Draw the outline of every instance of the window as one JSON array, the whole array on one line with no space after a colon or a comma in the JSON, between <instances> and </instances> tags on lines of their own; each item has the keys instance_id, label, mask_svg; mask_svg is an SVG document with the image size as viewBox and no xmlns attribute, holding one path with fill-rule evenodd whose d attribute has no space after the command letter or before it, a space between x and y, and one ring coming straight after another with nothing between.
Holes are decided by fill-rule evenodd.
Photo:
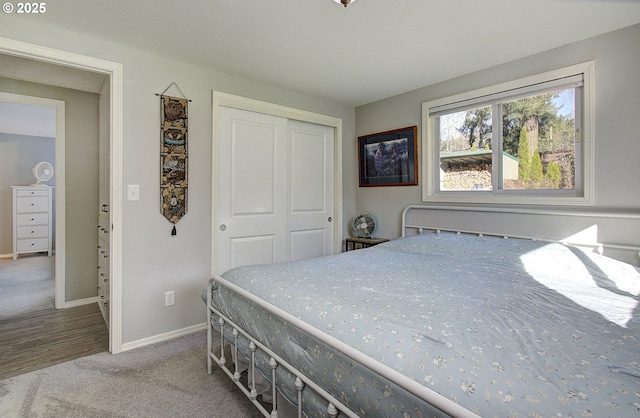
<instances>
[{"instance_id":1,"label":"window","mask_svg":"<svg viewBox=\"0 0 640 418\"><path fill-rule=\"evenodd\" d=\"M425 125L423 132L423 201L522 204L594 205L594 168L593 113L593 61L555 71L423 104L423 118Z\"/></svg>"}]
</instances>

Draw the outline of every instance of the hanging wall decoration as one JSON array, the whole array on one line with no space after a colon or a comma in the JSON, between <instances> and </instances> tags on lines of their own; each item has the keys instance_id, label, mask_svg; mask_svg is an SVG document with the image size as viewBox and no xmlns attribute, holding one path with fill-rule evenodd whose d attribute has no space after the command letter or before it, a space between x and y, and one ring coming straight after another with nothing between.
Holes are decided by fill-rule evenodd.
<instances>
[{"instance_id":1,"label":"hanging wall decoration","mask_svg":"<svg viewBox=\"0 0 640 418\"><path fill-rule=\"evenodd\" d=\"M169 96L165 94L173 85L185 96L174 81L164 92L158 95L161 99L161 151L160 155L161 173L160 189L161 193L161 211L164 217L173 224L171 234L176 236L176 229L175 224L187 213L188 205L188 103L189 99Z\"/></svg>"}]
</instances>

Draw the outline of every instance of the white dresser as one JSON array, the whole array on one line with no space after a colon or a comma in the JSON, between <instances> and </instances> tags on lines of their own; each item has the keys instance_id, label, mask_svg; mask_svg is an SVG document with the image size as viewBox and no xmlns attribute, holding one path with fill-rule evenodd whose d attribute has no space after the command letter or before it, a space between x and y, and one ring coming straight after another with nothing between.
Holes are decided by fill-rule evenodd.
<instances>
[{"instance_id":1,"label":"white dresser","mask_svg":"<svg viewBox=\"0 0 640 418\"><path fill-rule=\"evenodd\" d=\"M13 190L13 260L17 259L18 255L26 253L47 252L50 257L52 254L52 227L53 223L52 212L52 200L53 188L49 186L11 186Z\"/></svg>"}]
</instances>

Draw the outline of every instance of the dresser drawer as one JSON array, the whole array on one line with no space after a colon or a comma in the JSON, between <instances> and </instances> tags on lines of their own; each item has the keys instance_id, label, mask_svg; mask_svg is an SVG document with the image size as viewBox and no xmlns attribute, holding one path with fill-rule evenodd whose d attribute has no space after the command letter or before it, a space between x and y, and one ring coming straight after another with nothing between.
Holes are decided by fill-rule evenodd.
<instances>
[{"instance_id":1,"label":"dresser drawer","mask_svg":"<svg viewBox=\"0 0 640 418\"><path fill-rule=\"evenodd\" d=\"M19 239L16 243L18 251L44 251L49 249L49 242L48 238L35 238L31 239Z\"/></svg>"},{"instance_id":2,"label":"dresser drawer","mask_svg":"<svg viewBox=\"0 0 640 418\"><path fill-rule=\"evenodd\" d=\"M49 227L45 225L46 226L24 226L16 228L17 234L17 239L32 238L48 238L48 233Z\"/></svg>"},{"instance_id":3,"label":"dresser drawer","mask_svg":"<svg viewBox=\"0 0 640 418\"><path fill-rule=\"evenodd\" d=\"M48 213L35 213L33 214L18 214L16 217L17 226L23 226L44 225L48 225L49 217Z\"/></svg>"},{"instance_id":4,"label":"dresser drawer","mask_svg":"<svg viewBox=\"0 0 640 418\"><path fill-rule=\"evenodd\" d=\"M17 213L47 212L49 208L49 202L47 196L38 197L21 197L16 200L16 207Z\"/></svg>"},{"instance_id":5,"label":"dresser drawer","mask_svg":"<svg viewBox=\"0 0 640 418\"><path fill-rule=\"evenodd\" d=\"M30 197L41 196L48 197L49 191L45 189L41 190L35 190L31 189L29 190L18 190L16 191L16 195L18 198L23 197Z\"/></svg>"},{"instance_id":6,"label":"dresser drawer","mask_svg":"<svg viewBox=\"0 0 640 418\"><path fill-rule=\"evenodd\" d=\"M98 233L98 237L103 240L107 243L109 242L109 235L108 237L109 229L109 221L101 217L99 218Z\"/></svg>"}]
</instances>

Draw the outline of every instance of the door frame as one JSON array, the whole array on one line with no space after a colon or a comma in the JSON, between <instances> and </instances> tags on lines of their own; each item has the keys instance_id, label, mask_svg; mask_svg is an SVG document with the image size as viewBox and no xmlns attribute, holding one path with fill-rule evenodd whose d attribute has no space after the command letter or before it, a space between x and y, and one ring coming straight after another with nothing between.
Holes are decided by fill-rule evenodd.
<instances>
[{"instance_id":1,"label":"door frame","mask_svg":"<svg viewBox=\"0 0 640 418\"><path fill-rule=\"evenodd\" d=\"M123 64L92 57L5 38L0 37L0 54L15 56L101 74L108 76L110 83L110 144L109 149L110 159L110 191L109 202L112 231L109 235L110 239L110 301L109 352L114 353L122 352L122 187L123 153ZM56 216L64 218L64 211ZM96 206L96 214L99 212ZM61 171L57 170L59 176Z\"/></svg>"},{"instance_id":2,"label":"door frame","mask_svg":"<svg viewBox=\"0 0 640 418\"><path fill-rule=\"evenodd\" d=\"M215 179L217 171L217 147L219 139L217 130L219 117L219 107L223 106L275 116L332 127L334 131L334 194L333 227L333 254L340 252L341 246L342 216L342 119L331 116L267 102L214 90L212 90L212 180L212 191L211 246L212 250L211 259L210 274L215 275L218 251L217 244L218 225L217 212L218 189Z\"/></svg>"}]
</instances>

